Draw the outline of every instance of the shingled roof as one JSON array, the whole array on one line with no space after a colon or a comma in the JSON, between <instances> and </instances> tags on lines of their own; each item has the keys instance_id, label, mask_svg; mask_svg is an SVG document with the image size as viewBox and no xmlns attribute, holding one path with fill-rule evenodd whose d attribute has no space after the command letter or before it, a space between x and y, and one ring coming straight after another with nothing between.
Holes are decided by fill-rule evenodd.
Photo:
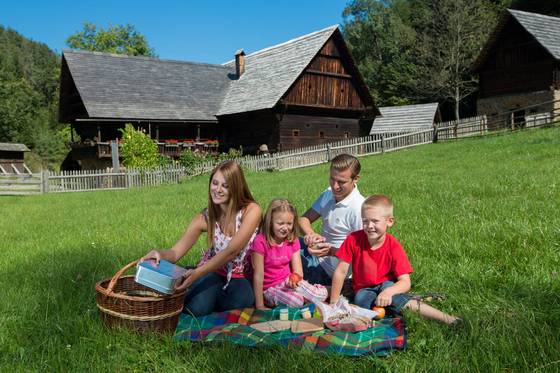
<instances>
[{"instance_id":1,"label":"shingled roof","mask_svg":"<svg viewBox=\"0 0 560 373\"><path fill-rule=\"evenodd\" d=\"M335 25L250 54L245 57L245 71L241 77L231 85L224 101L217 115L224 115L270 108L274 107L327 41L339 27ZM233 68L235 67L235 61L229 61L223 65Z\"/></svg>"},{"instance_id":2,"label":"shingled roof","mask_svg":"<svg viewBox=\"0 0 560 373\"><path fill-rule=\"evenodd\" d=\"M439 114L439 107L437 102L425 104L408 105L385 107L379 107L382 117L376 117L371 128L370 134L404 132L428 129L432 128L437 115Z\"/></svg>"},{"instance_id":3,"label":"shingled roof","mask_svg":"<svg viewBox=\"0 0 560 373\"><path fill-rule=\"evenodd\" d=\"M484 63L490 51L493 47L501 32L510 20L514 19L545 49L549 52L554 59L560 60L560 18L522 11L516 10L508 9L504 14L491 34L487 42L472 65L472 70L477 71Z\"/></svg>"},{"instance_id":4,"label":"shingled roof","mask_svg":"<svg viewBox=\"0 0 560 373\"><path fill-rule=\"evenodd\" d=\"M221 65L162 60L156 58L127 56L103 53L65 50L63 56L88 114L90 118L142 119L217 121L216 116L273 108L339 27L335 25L253 53L245 56L245 71L238 80L235 74L235 60L229 61Z\"/></svg>"},{"instance_id":5,"label":"shingled roof","mask_svg":"<svg viewBox=\"0 0 560 373\"><path fill-rule=\"evenodd\" d=\"M30 151L28 147L24 144L18 143L0 143L0 151L19 152L26 152Z\"/></svg>"},{"instance_id":6,"label":"shingled roof","mask_svg":"<svg viewBox=\"0 0 560 373\"><path fill-rule=\"evenodd\" d=\"M148 119L217 121L215 115L218 110L233 78L233 73L228 66L166 60L144 57L136 57L95 52L73 51L65 50L63 54L75 84L90 118Z\"/></svg>"}]
</instances>

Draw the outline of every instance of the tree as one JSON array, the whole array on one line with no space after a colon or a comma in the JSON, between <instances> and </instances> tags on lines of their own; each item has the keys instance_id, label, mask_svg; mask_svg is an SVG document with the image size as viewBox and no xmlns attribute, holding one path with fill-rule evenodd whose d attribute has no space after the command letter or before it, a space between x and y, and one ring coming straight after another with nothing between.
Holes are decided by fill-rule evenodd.
<instances>
[{"instance_id":1,"label":"tree","mask_svg":"<svg viewBox=\"0 0 560 373\"><path fill-rule=\"evenodd\" d=\"M416 36L416 31L410 26L411 10L407 1L403 0L386 1L382 2L373 0L352 0L344 11L343 31L348 45L367 84L378 104L383 105L402 105L418 100L415 88L418 71L415 64L413 53Z\"/></svg>"},{"instance_id":2,"label":"tree","mask_svg":"<svg viewBox=\"0 0 560 373\"><path fill-rule=\"evenodd\" d=\"M89 51L95 51L129 55L134 56L147 56L156 57L155 53L143 35L136 31L135 27L129 24L116 26L110 25L108 29L98 28L93 23L85 22L82 31L77 32L69 37L66 42L70 48Z\"/></svg>"},{"instance_id":3,"label":"tree","mask_svg":"<svg viewBox=\"0 0 560 373\"><path fill-rule=\"evenodd\" d=\"M454 104L455 119L460 119L460 104L462 100L477 90L477 80L470 70L470 66L478 54L489 33L496 21L496 13L494 8L490 6L488 2L483 0L434 0L427 2L419 2L428 6L432 15L430 22L422 28L417 45L419 67L422 72L419 88L439 100L451 100Z\"/></svg>"}]
</instances>

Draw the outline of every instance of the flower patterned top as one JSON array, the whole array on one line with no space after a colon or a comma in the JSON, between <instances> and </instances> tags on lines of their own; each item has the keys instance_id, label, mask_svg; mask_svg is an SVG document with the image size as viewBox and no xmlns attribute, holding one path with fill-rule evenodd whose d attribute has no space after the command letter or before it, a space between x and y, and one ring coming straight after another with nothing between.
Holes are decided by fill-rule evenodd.
<instances>
[{"instance_id":1,"label":"flower patterned top","mask_svg":"<svg viewBox=\"0 0 560 373\"><path fill-rule=\"evenodd\" d=\"M258 229L257 228L250 238L248 243L244 246L236 257L221 268L216 271L219 275L228 278L224 289L229 285L231 278L248 278L251 270L250 256L247 254L252 243L255 238ZM196 267L203 265L220 252L227 248L232 238L223 233L218 222L216 222L214 231L213 244L204 254ZM237 232L241 225L241 220L244 210L240 210L236 215L235 222L235 232ZM207 222L208 220L208 210L204 208L203 214Z\"/></svg>"}]
</instances>

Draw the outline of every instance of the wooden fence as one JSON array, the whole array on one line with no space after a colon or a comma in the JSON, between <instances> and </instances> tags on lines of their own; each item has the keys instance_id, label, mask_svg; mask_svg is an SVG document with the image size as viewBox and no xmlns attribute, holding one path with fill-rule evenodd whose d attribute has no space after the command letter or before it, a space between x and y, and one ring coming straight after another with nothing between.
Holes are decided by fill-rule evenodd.
<instances>
[{"instance_id":1,"label":"wooden fence","mask_svg":"<svg viewBox=\"0 0 560 373\"><path fill-rule=\"evenodd\" d=\"M559 114L553 112L533 113L522 118L514 117L514 113L506 113L490 117L482 116L437 124L434 129L405 133L378 134L358 138L346 139L341 141L280 152L270 155L248 156L235 159L244 169L257 172L268 170L285 170L316 165L328 162L338 154L345 153L360 156L376 154L408 148L437 141L484 135L501 131L544 126L551 124ZM10 195L33 194L52 192L72 192L105 189L125 189L146 186L156 186L168 183L176 183L186 178L206 173L213 169L219 161L207 161L190 168L175 165L153 169L135 169L51 172L46 171L35 174L0 174L0 195Z\"/></svg>"},{"instance_id":2,"label":"wooden fence","mask_svg":"<svg viewBox=\"0 0 560 373\"><path fill-rule=\"evenodd\" d=\"M38 194L42 193L42 189L43 182L41 173L31 173L27 174L8 174L0 175L0 195L23 195Z\"/></svg>"}]
</instances>

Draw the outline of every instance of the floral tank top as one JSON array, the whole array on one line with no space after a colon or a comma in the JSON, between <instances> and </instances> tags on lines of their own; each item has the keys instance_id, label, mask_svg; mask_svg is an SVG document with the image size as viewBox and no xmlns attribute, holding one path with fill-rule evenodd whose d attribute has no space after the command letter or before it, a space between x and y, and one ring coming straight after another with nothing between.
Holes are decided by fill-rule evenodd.
<instances>
[{"instance_id":1,"label":"floral tank top","mask_svg":"<svg viewBox=\"0 0 560 373\"><path fill-rule=\"evenodd\" d=\"M250 238L248 243L244 246L236 257L221 268L217 270L217 273L222 276L226 277L227 281L223 288L225 289L229 284L231 278L246 278L251 269L250 255L247 255L250 247L257 234L257 230L256 229ZM232 238L223 233L218 223L216 221L214 231L213 244L203 255L197 266L200 266L206 263L217 254L227 248ZM241 225L241 219L243 214L243 210L241 210L236 214L235 223L235 232L237 232ZM208 222L208 210L204 209L203 214Z\"/></svg>"}]
</instances>

